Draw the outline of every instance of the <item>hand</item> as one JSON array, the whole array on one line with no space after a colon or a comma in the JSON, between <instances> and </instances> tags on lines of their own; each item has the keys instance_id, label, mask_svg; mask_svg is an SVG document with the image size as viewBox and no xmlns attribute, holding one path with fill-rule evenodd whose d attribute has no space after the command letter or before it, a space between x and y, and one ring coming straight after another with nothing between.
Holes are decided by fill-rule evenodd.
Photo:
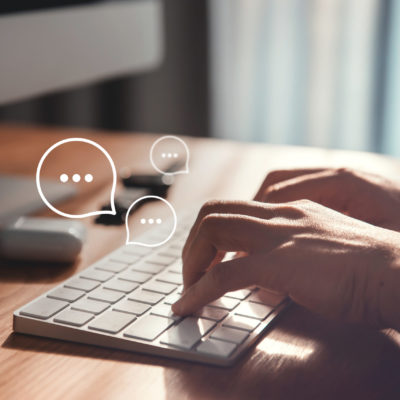
<instances>
[{"instance_id":1,"label":"hand","mask_svg":"<svg viewBox=\"0 0 400 400\"><path fill-rule=\"evenodd\" d=\"M269 173L254 199L270 203L281 203L304 199L308 199L358 219L386 228L400 231L400 185L375 175L363 172L341 168L339 169L307 169L279 170Z\"/></svg>"},{"instance_id":2,"label":"hand","mask_svg":"<svg viewBox=\"0 0 400 400\"><path fill-rule=\"evenodd\" d=\"M400 301L400 234L362 222L310 201L304 200L283 204L266 204L258 202L217 202L205 204L202 209L188 237L183 253L183 274L185 290L181 299L172 306L175 314L186 315L192 313L227 292L255 285L277 292L283 293L299 304L317 313L342 320L369 324L375 326L400 328L400 314L396 306ZM219 251L243 251L247 253L245 257L212 265Z\"/></svg>"}]
</instances>

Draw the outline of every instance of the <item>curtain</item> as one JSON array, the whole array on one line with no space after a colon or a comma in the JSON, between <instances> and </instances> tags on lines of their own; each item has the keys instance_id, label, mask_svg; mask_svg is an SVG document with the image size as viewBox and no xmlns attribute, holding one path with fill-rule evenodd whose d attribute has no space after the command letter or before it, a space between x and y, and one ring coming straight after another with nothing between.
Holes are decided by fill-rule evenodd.
<instances>
[{"instance_id":1,"label":"curtain","mask_svg":"<svg viewBox=\"0 0 400 400\"><path fill-rule=\"evenodd\" d=\"M211 123L211 134L217 137L276 143L388 152L400 155L400 139L396 135L396 127L400 122L397 106L400 93L399 73L400 69L400 1L365 0L209 0L210 19Z\"/></svg>"},{"instance_id":2,"label":"curtain","mask_svg":"<svg viewBox=\"0 0 400 400\"><path fill-rule=\"evenodd\" d=\"M385 104L383 116L383 145L382 150L390 155L400 156L400 1L393 0L390 12L390 24L389 24L387 64L385 79Z\"/></svg>"}]
</instances>

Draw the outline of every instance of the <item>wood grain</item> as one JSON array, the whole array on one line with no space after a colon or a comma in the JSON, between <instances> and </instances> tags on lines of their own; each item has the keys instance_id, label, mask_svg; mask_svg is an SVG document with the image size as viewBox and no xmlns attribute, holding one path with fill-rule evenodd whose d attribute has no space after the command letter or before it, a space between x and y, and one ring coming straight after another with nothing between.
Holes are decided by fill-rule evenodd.
<instances>
[{"instance_id":1,"label":"wood grain","mask_svg":"<svg viewBox=\"0 0 400 400\"><path fill-rule=\"evenodd\" d=\"M12 311L122 244L125 236L124 227L105 227L93 224L93 217L84 221L88 229L88 241L78 262L64 267L0 261L0 399L226 399L338 399L400 399L400 334L393 331L380 332L347 325L341 325L314 315L299 307L293 307L282 316L274 328L232 368L211 367L114 350L12 333ZM178 178L169 198L178 211L190 204L198 203L210 198L248 199L253 195L268 170L296 166L347 166L371 170L395 178L400 176L400 164L395 160L371 154L293 147L242 144L212 140L186 138L191 152L190 174ZM156 135L104 133L95 131L3 125L0 129L0 172L33 175L40 157L49 146L62 138L71 137L93 138L110 152L118 170L124 166L143 171L152 171L147 155ZM99 168L96 185L68 203L68 209L78 211L83 205L97 208L105 202L108 196L102 181L105 171ZM91 164L90 159L72 154L60 160L60 165L68 166L72 161L79 169ZM139 212L134 221L141 217ZM43 214L52 215L47 210Z\"/></svg>"}]
</instances>

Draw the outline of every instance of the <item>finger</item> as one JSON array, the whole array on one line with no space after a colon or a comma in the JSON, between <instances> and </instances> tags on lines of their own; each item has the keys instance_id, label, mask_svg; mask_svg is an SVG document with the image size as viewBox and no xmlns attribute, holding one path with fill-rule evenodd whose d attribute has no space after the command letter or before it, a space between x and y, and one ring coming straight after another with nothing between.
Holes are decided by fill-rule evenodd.
<instances>
[{"instance_id":1,"label":"finger","mask_svg":"<svg viewBox=\"0 0 400 400\"><path fill-rule=\"evenodd\" d=\"M353 192L357 189L352 185L347 185L342 176L332 171L324 171L299 177L279 183L269 188L263 196L263 201L271 203L284 203L304 199L308 199L339 211L346 210L349 199L357 193Z\"/></svg>"},{"instance_id":2,"label":"finger","mask_svg":"<svg viewBox=\"0 0 400 400\"><path fill-rule=\"evenodd\" d=\"M299 176L306 175L327 170L324 168L309 168L307 169L299 169L279 170L275 170L268 173L254 198L255 201L262 201L263 194L269 187L277 183L287 180L295 178Z\"/></svg>"},{"instance_id":3,"label":"finger","mask_svg":"<svg viewBox=\"0 0 400 400\"><path fill-rule=\"evenodd\" d=\"M275 247L287 236L288 232L277 229L277 224L271 222L269 227L266 220L248 216L225 214L211 214L204 218L200 226L197 234L193 239L190 249L183 258L183 278L185 289L194 284L209 268L218 251L243 251L249 253L256 252L261 250L266 251Z\"/></svg>"},{"instance_id":4,"label":"finger","mask_svg":"<svg viewBox=\"0 0 400 400\"><path fill-rule=\"evenodd\" d=\"M173 312L179 315L187 315L196 311L205 305L220 297L226 292L243 288L250 286L258 280L255 275L257 271L249 261L247 256L244 258L236 259L220 263L216 265L197 282L183 293L181 298L172 307Z\"/></svg>"},{"instance_id":5,"label":"finger","mask_svg":"<svg viewBox=\"0 0 400 400\"><path fill-rule=\"evenodd\" d=\"M195 312L204 306L217 299L228 292L249 287L257 283L261 283L265 286L277 292L283 293L287 293L286 283L289 271L277 258L273 251L269 254L259 254L247 257L240 258L218 264L203 276L201 279L188 289L176 303L172 305L173 312L179 315L187 315Z\"/></svg>"},{"instance_id":6,"label":"finger","mask_svg":"<svg viewBox=\"0 0 400 400\"><path fill-rule=\"evenodd\" d=\"M275 206L264 207L266 206L256 202L242 201L210 201L203 205L191 230L188 236L182 252L182 257L184 258L189 250L194 237L196 236L200 225L203 219L210 214L235 214L248 215L260 218L271 218L275 212ZM224 254L222 253L222 259Z\"/></svg>"}]
</instances>

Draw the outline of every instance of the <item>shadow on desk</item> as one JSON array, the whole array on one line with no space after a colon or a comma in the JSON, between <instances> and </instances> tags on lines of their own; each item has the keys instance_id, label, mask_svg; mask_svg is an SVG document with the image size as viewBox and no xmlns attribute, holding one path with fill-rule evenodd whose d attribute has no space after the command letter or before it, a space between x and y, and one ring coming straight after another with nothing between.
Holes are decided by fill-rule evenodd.
<instances>
[{"instance_id":1,"label":"shadow on desk","mask_svg":"<svg viewBox=\"0 0 400 400\"><path fill-rule=\"evenodd\" d=\"M163 368L166 398L175 400L178 392L183 398L226 399L256 399L260 398L279 399L400 399L400 347L389 331L378 331L347 325L341 325L314 315L299 307L295 306L284 314L274 328L234 366L227 368L209 366L97 347L12 333L1 346L31 352L53 353L83 358L92 358L100 360L111 360L121 363L145 364Z\"/></svg>"}]
</instances>

